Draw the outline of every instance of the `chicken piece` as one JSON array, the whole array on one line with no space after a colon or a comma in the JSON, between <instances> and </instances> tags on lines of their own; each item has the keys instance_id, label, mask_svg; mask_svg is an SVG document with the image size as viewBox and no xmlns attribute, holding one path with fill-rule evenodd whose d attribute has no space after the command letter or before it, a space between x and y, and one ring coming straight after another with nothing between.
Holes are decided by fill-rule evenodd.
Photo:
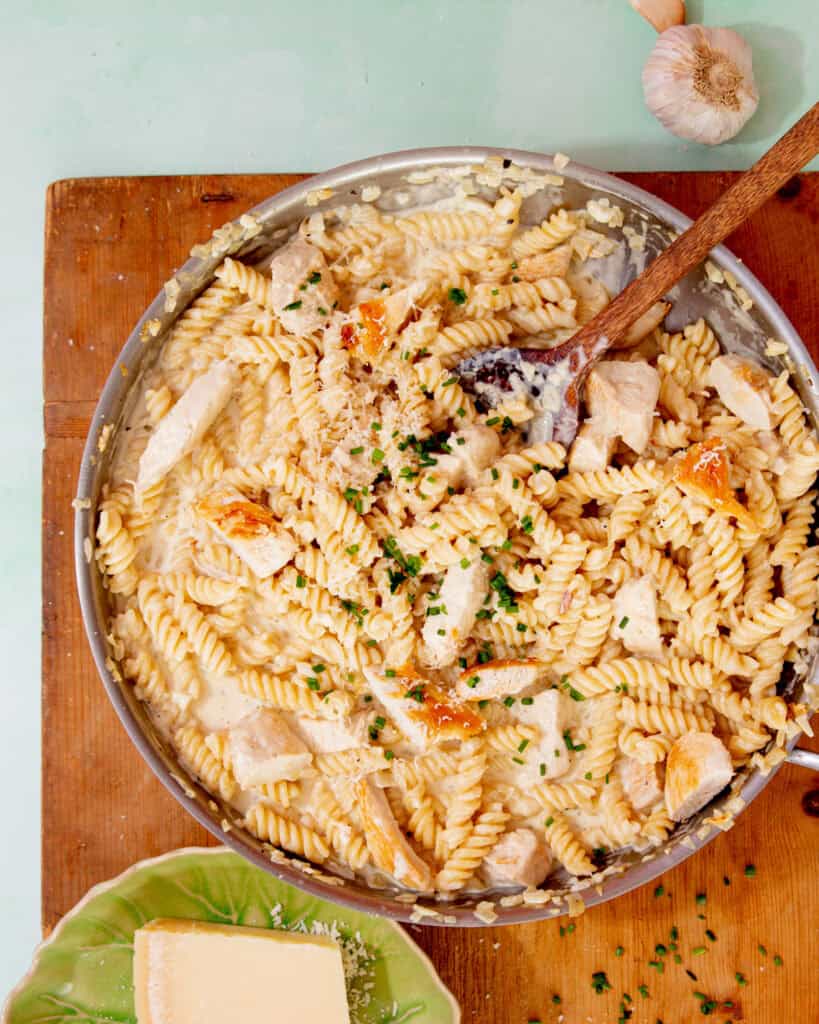
<instances>
[{"instance_id":1,"label":"chicken piece","mask_svg":"<svg viewBox=\"0 0 819 1024\"><path fill-rule=\"evenodd\" d=\"M344 323L341 328L341 338L346 347L354 349L361 358L369 362L376 360L380 353L389 346L407 322L410 317L415 299L421 290L420 286L412 286L383 297L378 297L362 303L350 310Z\"/></svg>"},{"instance_id":2,"label":"chicken piece","mask_svg":"<svg viewBox=\"0 0 819 1024\"><path fill-rule=\"evenodd\" d=\"M607 468L616 447L616 435L606 436L597 432L595 425L586 422L580 428L570 449L568 460L568 467L570 471L579 473L584 472L601 471Z\"/></svg>"},{"instance_id":3,"label":"chicken piece","mask_svg":"<svg viewBox=\"0 0 819 1024\"><path fill-rule=\"evenodd\" d=\"M270 264L271 283L269 292L271 305L282 324L288 331L301 336L310 334L325 325L338 298L337 289L322 252L296 234L274 254Z\"/></svg>"},{"instance_id":4,"label":"chicken piece","mask_svg":"<svg viewBox=\"0 0 819 1024\"><path fill-rule=\"evenodd\" d=\"M777 476L784 475L789 469L789 454L788 447L775 431L758 431L757 436L757 445L768 455L768 468Z\"/></svg>"},{"instance_id":5,"label":"chicken piece","mask_svg":"<svg viewBox=\"0 0 819 1024\"><path fill-rule=\"evenodd\" d=\"M655 368L644 362L604 361L591 370L586 384L585 397L595 431L603 436L621 436L625 444L638 454L642 454L648 445L660 386L659 376Z\"/></svg>"},{"instance_id":6,"label":"chicken piece","mask_svg":"<svg viewBox=\"0 0 819 1024\"><path fill-rule=\"evenodd\" d=\"M520 756L525 763L520 773L533 783L556 778L566 773L570 766L562 731L567 727L566 699L557 689L550 688L526 699L532 703L523 703L523 699L514 701L509 710L512 717L522 724L532 726L538 730L540 738L527 746Z\"/></svg>"},{"instance_id":7,"label":"chicken piece","mask_svg":"<svg viewBox=\"0 0 819 1024\"><path fill-rule=\"evenodd\" d=\"M461 463L463 483L470 487L475 487L479 485L483 472L496 461L500 453L500 441L496 431L482 424L476 424L452 435L447 442L452 449L452 455Z\"/></svg>"},{"instance_id":8,"label":"chicken piece","mask_svg":"<svg viewBox=\"0 0 819 1024\"><path fill-rule=\"evenodd\" d=\"M194 508L214 531L259 578L269 577L292 559L298 547L291 534L280 525L268 508L248 499L238 490L231 488L220 488L199 501Z\"/></svg>"},{"instance_id":9,"label":"chicken piece","mask_svg":"<svg viewBox=\"0 0 819 1024\"><path fill-rule=\"evenodd\" d=\"M720 438L711 438L690 446L674 466L673 479L684 493L704 503L711 509L725 517L734 516L740 524L756 531L757 526L753 513L738 501L736 493L730 484L731 464L726 443Z\"/></svg>"},{"instance_id":10,"label":"chicken piece","mask_svg":"<svg viewBox=\"0 0 819 1024\"><path fill-rule=\"evenodd\" d=\"M663 656L663 648L658 618L655 579L650 576L640 576L621 585L614 597L611 633L614 638L620 640L629 651L642 657L658 659Z\"/></svg>"},{"instance_id":11,"label":"chicken piece","mask_svg":"<svg viewBox=\"0 0 819 1024\"><path fill-rule=\"evenodd\" d=\"M353 787L354 796L361 819L363 832L375 866L409 889L420 891L430 890L432 883L432 873L429 867L413 850L396 822L383 791L374 785L370 779L364 778L355 783Z\"/></svg>"},{"instance_id":12,"label":"chicken piece","mask_svg":"<svg viewBox=\"0 0 819 1024\"><path fill-rule=\"evenodd\" d=\"M681 821L689 817L705 805L729 783L733 775L733 768L728 750L715 735L704 732L690 732L679 738L671 748L667 758L665 786L665 802L670 817L675 821Z\"/></svg>"},{"instance_id":13,"label":"chicken piece","mask_svg":"<svg viewBox=\"0 0 819 1024\"><path fill-rule=\"evenodd\" d=\"M283 780L296 780L301 778L312 762L312 754L297 734L292 730L283 716L270 708L260 708L236 722L228 731L228 748L234 775L243 788L253 788Z\"/></svg>"},{"instance_id":14,"label":"chicken piece","mask_svg":"<svg viewBox=\"0 0 819 1024\"><path fill-rule=\"evenodd\" d=\"M671 303L660 301L653 305L631 325L619 341L613 345L613 349L620 349L633 348L639 344L657 327L662 323L671 308Z\"/></svg>"},{"instance_id":15,"label":"chicken piece","mask_svg":"<svg viewBox=\"0 0 819 1024\"><path fill-rule=\"evenodd\" d=\"M199 444L206 432L227 403L238 382L238 369L230 362L226 360L217 363L193 382L162 419L150 439L140 458L135 490L139 493L158 483L179 461Z\"/></svg>"},{"instance_id":16,"label":"chicken piece","mask_svg":"<svg viewBox=\"0 0 819 1024\"><path fill-rule=\"evenodd\" d=\"M382 704L390 717L413 745L422 750L436 743L454 739L464 740L485 730L485 722L465 704L453 699L438 687L407 667L390 676L373 669L366 669L365 673L374 695Z\"/></svg>"},{"instance_id":17,"label":"chicken piece","mask_svg":"<svg viewBox=\"0 0 819 1024\"><path fill-rule=\"evenodd\" d=\"M427 616L422 632L425 649L424 663L436 668L442 668L454 662L462 645L468 638L487 592L488 584L488 572L486 566L477 555L465 568L460 562L450 565L446 571L439 595L434 606L440 609L440 614Z\"/></svg>"},{"instance_id":18,"label":"chicken piece","mask_svg":"<svg viewBox=\"0 0 819 1024\"><path fill-rule=\"evenodd\" d=\"M533 659L513 660L500 659L473 665L462 672L456 683L456 694L462 699L468 701L476 701L489 698L500 698L508 695L517 694L536 683L543 674L545 667L541 662Z\"/></svg>"},{"instance_id":19,"label":"chicken piece","mask_svg":"<svg viewBox=\"0 0 819 1024\"><path fill-rule=\"evenodd\" d=\"M773 425L772 418L772 403L768 387L771 377L762 368L753 362L732 354L720 356L713 360L708 370L707 384L716 389L720 399L727 408L751 427L758 430L771 430Z\"/></svg>"},{"instance_id":20,"label":"chicken piece","mask_svg":"<svg viewBox=\"0 0 819 1024\"><path fill-rule=\"evenodd\" d=\"M489 886L515 885L530 888L538 887L551 873L553 865L551 853L545 839L530 828L521 827L505 833L484 860L482 870L483 877Z\"/></svg>"},{"instance_id":21,"label":"chicken piece","mask_svg":"<svg viewBox=\"0 0 819 1024\"><path fill-rule=\"evenodd\" d=\"M436 454L437 464L434 471L435 476L444 479L448 485L456 489L479 486L484 471L497 460L500 452L500 444L497 432L481 424L477 424L453 434L447 440L447 447L451 449L450 453Z\"/></svg>"},{"instance_id":22,"label":"chicken piece","mask_svg":"<svg viewBox=\"0 0 819 1024\"><path fill-rule=\"evenodd\" d=\"M619 762L618 769L625 794L631 805L636 812L645 812L663 799L663 790L660 777L658 764L644 764L632 758L626 757Z\"/></svg>"},{"instance_id":23,"label":"chicken piece","mask_svg":"<svg viewBox=\"0 0 819 1024\"><path fill-rule=\"evenodd\" d=\"M317 754L333 753L363 746L368 743L368 726L366 713L358 713L338 719L322 719L300 716L297 722L297 728L310 750Z\"/></svg>"},{"instance_id":24,"label":"chicken piece","mask_svg":"<svg viewBox=\"0 0 819 1024\"><path fill-rule=\"evenodd\" d=\"M544 253L538 253L521 259L515 273L522 281L535 281L542 278L557 276L558 277L565 277L569 268L573 253L571 244L565 244Z\"/></svg>"}]
</instances>

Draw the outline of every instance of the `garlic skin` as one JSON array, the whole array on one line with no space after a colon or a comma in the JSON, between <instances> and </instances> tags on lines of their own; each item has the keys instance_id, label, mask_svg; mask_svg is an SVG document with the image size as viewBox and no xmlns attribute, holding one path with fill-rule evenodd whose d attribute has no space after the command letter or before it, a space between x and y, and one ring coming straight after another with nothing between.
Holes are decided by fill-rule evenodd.
<instances>
[{"instance_id":1,"label":"garlic skin","mask_svg":"<svg viewBox=\"0 0 819 1024\"><path fill-rule=\"evenodd\" d=\"M686 17L685 5L683 0L630 0L631 7L660 33L675 25L684 25Z\"/></svg>"},{"instance_id":2,"label":"garlic skin","mask_svg":"<svg viewBox=\"0 0 819 1024\"><path fill-rule=\"evenodd\" d=\"M652 114L672 133L682 138L713 145L726 141L736 135L757 109L758 94L752 71L752 52L746 41L733 30L691 25L670 27L660 35L642 73L645 102Z\"/></svg>"}]
</instances>

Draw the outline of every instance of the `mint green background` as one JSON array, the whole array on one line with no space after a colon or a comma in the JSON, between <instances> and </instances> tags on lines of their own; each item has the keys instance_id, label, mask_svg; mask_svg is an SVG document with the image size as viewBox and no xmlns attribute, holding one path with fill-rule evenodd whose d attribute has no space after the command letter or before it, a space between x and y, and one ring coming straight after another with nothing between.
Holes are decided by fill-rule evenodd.
<instances>
[{"instance_id":1,"label":"mint green background","mask_svg":"<svg viewBox=\"0 0 819 1024\"><path fill-rule=\"evenodd\" d=\"M39 756L39 529L40 525L42 220L45 188L51 180L71 176L186 172L318 170L374 153L417 146L474 143L563 152L604 169L743 169L819 96L819 11L814 0L732 0L689 2L689 20L737 28L752 42L761 108L737 140L712 151L667 135L643 106L639 74L656 35L622 0L363 0L234 0L229 4L175 0L0 2L0 126L3 141L0 169L3 251L0 273L0 337L4 349L0 391L2 571L0 575L0 635L6 668L0 686L0 777L5 781L0 871L7 884L0 922L0 999L23 970L38 936Z\"/></svg>"}]
</instances>

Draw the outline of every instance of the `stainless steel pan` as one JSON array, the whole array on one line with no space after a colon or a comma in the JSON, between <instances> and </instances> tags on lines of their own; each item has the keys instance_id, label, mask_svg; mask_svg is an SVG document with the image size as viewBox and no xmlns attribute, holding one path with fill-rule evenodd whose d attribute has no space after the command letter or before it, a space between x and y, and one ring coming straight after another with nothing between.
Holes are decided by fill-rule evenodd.
<instances>
[{"instance_id":1,"label":"stainless steel pan","mask_svg":"<svg viewBox=\"0 0 819 1024\"><path fill-rule=\"evenodd\" d=\"M106 639L107 597L94 561L87 558L93 538L94 508L115 447L116 427L125 414L141 371L153 360L159 344L187 304L211 282L215 269L227 253L256 261L278 247L306 214L360 200L363 187L378 186L381 209L400 209L449 194L463 179L460 169L505 160L539 174L555 172L552 156L521 151L472 148L447 148L399 152L340 167L282 192L217 232L181 269L147 309L127 341L109 377L95 411L80 470L78 496L91 500L91 509L78 507L75 523L76 572L84 622L99 674L125 729L156 775L178 800L215 837L266 870L311 893L363 910L407 921L414 909L393 890L374 890L354 881L333 879L286 856L271 861L270 852L238 825L226 834L219 823L230 814L188 777L128 686L114 678ZM729 348L750 350L774 369L787 365L793 370L804 402L815 419L819 413L817 369L792 325L763 285L722 245L712 253L712 266L731 273L753 302L752 310L745 310L733 291L713 283L702 267L675 288L672 327L705 315ZM609 900L651 880L693 854L715 836L720 829L706 818L739 813L774 776L775 768L768 774L744 769L730 791L679 828L664 845L650 854L620 853L608 867L599 891L587 880L578 883L558 875L553 898L542 904L497 905L498 923L524 922L565 913L572 885L588 907ZM625 211L625 226L644 238L644 252L627 250L601 264L608 284L619 290L637 271L635 266L667 245L670 232L683 230L691 221L668 204L616 177L572 163L564 172L565 186L551 188L525 201L524 222L535 222L556 202L579 208L591 199L607 198ZM419 899L426 923L480 926L473 909L482 896L463 896L451 902ZM788 694L800 694L817 679L816 658L806 673L788 683ZM819 770L819 755L792 749L788 755L793 762ZM769 337L785 342L789 354L772 359L763 355ZM97 440L107 426L114 426L113 439L100 456ZM488 198L494 191L487 184L481 190ZM428 173L439 168L443 176Z\"/></svg>"}]
</instances>

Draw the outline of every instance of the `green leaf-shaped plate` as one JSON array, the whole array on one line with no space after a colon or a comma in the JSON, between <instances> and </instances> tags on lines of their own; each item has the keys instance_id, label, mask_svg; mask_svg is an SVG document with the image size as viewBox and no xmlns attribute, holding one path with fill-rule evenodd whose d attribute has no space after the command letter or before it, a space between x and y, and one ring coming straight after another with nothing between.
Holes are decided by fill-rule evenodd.
<instances>
[{"instance_id":1,"label":"green leaf-shaped plate","mask_svg":"<svg viewBox=\"0 0 819 1024\"><path fill-rule=\"evenodd\" d=\"M305 894L253 866L235 853L218 848L182 850L137 864L113 881L96 886L62 921L38 951L32 969L8 999L0 1024L102 1024L108 1022L135 1024L132 979L133 934L136 929L152 919L165 917L333 934L342 944L352 1024L459 1024L459 1006L438 977L429 960L395 922L340 907Z\"/></svg>"}]
</instances>

